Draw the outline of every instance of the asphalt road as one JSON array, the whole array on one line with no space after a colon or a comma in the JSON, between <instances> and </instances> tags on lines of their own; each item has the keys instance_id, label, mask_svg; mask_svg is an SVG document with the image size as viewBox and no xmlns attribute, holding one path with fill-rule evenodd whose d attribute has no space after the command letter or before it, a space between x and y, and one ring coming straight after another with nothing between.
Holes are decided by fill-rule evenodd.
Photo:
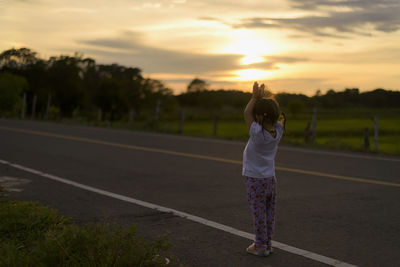
<instances>
[{"instance_id":1,"label":"asphalt road","mask_svg":"<svg viewBox=\"0 0 400 267\"><path fill-rule=\"evenodd\" d=\"M188 213L250 233L252 232L252 219L247 203L244 180L241 174L241 159L245 143L136 132L38 122L0 119L0 159L115 193ZM301 149L281 145L276 159L278 188L276 223L273 240L351 264L362 266L400 266L400 157ZM63 184L4 164L0 164L0 177L13 177L29 179L30 183L21 185L23 192L11 193L16 199L37 200L59 209L62 214L75 217L78 222L100 221L127 224L136 223L140 233L149 238L167 234L172 245L171 252L189 266L326 266L323 263L279 249L269 258L259 258L246 254L244 250L250 244L250 240L182 218Z\"/></svg>"}]
</instances>

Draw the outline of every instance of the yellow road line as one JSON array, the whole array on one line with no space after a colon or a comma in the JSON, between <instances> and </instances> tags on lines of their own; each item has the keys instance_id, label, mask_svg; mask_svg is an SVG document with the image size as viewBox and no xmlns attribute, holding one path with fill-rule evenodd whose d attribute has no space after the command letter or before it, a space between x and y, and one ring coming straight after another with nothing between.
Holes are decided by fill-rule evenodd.
<instances>
[{"instance_id":1,"label":"yellow road line","mask_svg":"<svg viewBox=\"0 0 400 267\"><path fill-rule=\"evenodd\" d=\"M353 177L338 175L319 172L306 170L297 169L282 167L278 167L275 169L282 171L292 172L297 173L312 175L316 176L320 176L334 179L338 179L352 181L367 183L377 184L382 185L397 187L400 187L400 183L395 183L368 179Z\"/></svg>"},{"instance_id":2,"label":"yellow road line","mask_svg":"<svg viewBox=\"0 0 400 267\"><path fill-rule=\"evenodd\" d=\"M89 143L99 144L136 150L143 151L160 153L180 156L193 158L210 160L214 161L241 165L243 163L241 161L203 155L174 151L161 149L151 148L140 146L130 145L98 140L80 137L63 135L39 131L29 130L24 129L0 126L0 129L17 132L32 134L57 138L77 141ZM307 170L296 169L277 166L276 170L310 175L343 180L367 183L390 186L395 187L400 187L400 183L395 183L361 178L338 175Z\"/></svg>"}]
</instances>

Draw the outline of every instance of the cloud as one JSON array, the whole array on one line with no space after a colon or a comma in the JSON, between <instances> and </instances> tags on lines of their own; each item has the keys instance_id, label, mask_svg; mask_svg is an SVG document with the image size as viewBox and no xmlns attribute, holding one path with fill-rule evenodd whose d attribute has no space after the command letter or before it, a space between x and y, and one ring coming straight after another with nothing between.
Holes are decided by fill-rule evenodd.
<instances>
[{"instance_id":1,"label":"cloud","mask_svg":"<svg viewBox=\"0 0 400 267\"><path fill-rule=\"evenodd\" d=\"M347 1L343 0L291 0L292 8L318 12L320 14L293 18L252 17L242 19L240 23L235 23L231 24L232 27L241 28L287 28L309 33L318 36L325 36L332 37L347 38L349 34L370 35L371 33L366 27L372 27L374 31L389 33L400 30L400 1L396 0L351 0Z\"/></svg>"},{"instance_id":2,"label":"cloud","mask_svg":"<svg viewBox=\"0 0 400 267\"><path fill-rule=\"evenodd\" d=\"M276 65L280 63L293 63L306 60L304 58L286 57L280 56L268 57L266 62L244 66L240 64L240 60L244 56L235 54L200 54L200 53L171 50L145 45L143 33L127 31L120 36L115 38L102 38L90 40L78 40L79 43L85 45L85 48L81 49L82 52L101 57L103 60L117 62L121 64L137 66L147 72L152 73L174 73L198 75L216 72L226 72L234 70L255 67L265 69L276 69Z\"/></svg>"},{"instance_id":3,"label":"cloud","mask_svg":"<svg viewBox=\"0 0 400 267\"><path fill-rule=\"evenodd\" d=\"M221 19L216 18L207 16L205 16L197 18L200 20L211 21L215 21L219 22L224 23Z\"/></svg>"},{"instance_id":4,"label":"cloud","mask_svg":"<svg viewBox=\"0 0 400 267\"><path fill-rule=\"evenodd\" d=\"M399 5L397 0L290 0L291 6L295 8L306 10L311 10L320 9L324 7L332 7L330 8L339 7L345 7L352 8L356 10L363 9L370 9L382 7L390 7Z\"/></svg>"},{"instance_id":5,"label":"cloud","mask_svg":"<svg viewBox=\"0 0 400 267\"><path fill-rule=\"evenodd\" d=\"M303 58L276 56L270 56L266 57L267 60L262 62L246 65L246 68L250 68L267 69L279 69L278 64L288 64L308 61L308 59L307 58Z\"/></svg>"},{"instance_id":6,"label":"cloud","mask_svg":"<svg viewBox=\"0 0 400 267\"><path fill-rule=\"evenodd\" d=\"M81 42L89 45L93 48L85 48L83 52L88 52L103 57L110 58L122 64L136 65L148 72L178 73L189 74L203 73L217 71L222 71L239 68L238 63L241 57L240 55L216 55L189 53L158 48L144 45L130 35L131 39L100 39L85 41Z\"/></svg>"}]
</instances>

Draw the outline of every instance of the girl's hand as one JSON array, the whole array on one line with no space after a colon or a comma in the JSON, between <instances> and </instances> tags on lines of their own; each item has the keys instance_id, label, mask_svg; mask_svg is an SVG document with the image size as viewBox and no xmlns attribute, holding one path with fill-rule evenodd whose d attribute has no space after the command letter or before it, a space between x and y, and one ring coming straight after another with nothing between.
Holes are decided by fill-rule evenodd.
<instances>
[{"instance_id":1,"label":"girl's hand","mask_svg":"<svg viewBox=\"0 0 400 267\"><path fill-rule=\"evenodd\" d=\"M259 91L258 83L256 82L254 82L253 87L253 91L252 98L257 99L258 99Z\"/></svg>"},{"instance_id":2,"label":"girl's hand","mask_svg":"<svg viewBox=\"0 0 400 267\"><path fill-rule=\"evenodd\" d=\"M262 84L259 89L259 99L262 99L264 96L264 92L265 86L266 85Z\"/></svg>"},{"instance_id":3,"label":"girl's hand","mask_svg":"<svg viewBox=\"0 0 400 267\"><path fill-rule=\"evenodd\" d=\"M264 94L265 85L263 84L259 87L257 82L254 82L253 89L253 93L252 97L257 100L263 98Z\"/></svg>"}]
</instances>

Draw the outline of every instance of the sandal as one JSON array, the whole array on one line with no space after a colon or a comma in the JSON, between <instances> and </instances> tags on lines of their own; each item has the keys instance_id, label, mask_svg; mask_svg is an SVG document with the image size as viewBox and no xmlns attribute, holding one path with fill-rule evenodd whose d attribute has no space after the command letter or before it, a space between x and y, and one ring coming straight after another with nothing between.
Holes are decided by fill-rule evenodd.
<instances>
[{"instance_id":1,"label":"sandal","mask_svg":"<svg viewBox=\"0 0 400 267\"><path fill-rule=\"evenodd\" d=\"M247 253L252 254L258 256L264 257L269 256L272 252L272 248L271 250L267 250L261 251L256 250L255 245L253 242L246 250Z\"/></svg>"}]
</instances>

